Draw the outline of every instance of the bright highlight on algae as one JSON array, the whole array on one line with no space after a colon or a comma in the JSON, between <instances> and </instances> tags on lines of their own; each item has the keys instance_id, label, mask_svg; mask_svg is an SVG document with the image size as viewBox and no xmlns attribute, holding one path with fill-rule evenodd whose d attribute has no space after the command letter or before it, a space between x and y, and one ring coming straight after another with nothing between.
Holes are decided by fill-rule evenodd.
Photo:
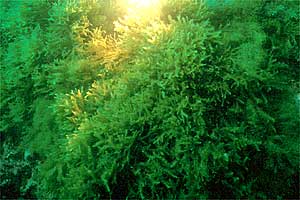
<instances>
[{"instance_id":1,"label":"bright highlight on algae","mask_svg":"<svg viewBox=\"0 0 300 200\"><path fill-rule=\"evenodd\" d=\"M143 0L21 0L17 1L1 0L0 5L1 68L0 95L0 129L1 133L0 181L1 199L227 199L297 199L299 195L299 121L300 117L299 50L300 39L299 30L299 1L257 0Z\"/></svg>"}]
</instances>

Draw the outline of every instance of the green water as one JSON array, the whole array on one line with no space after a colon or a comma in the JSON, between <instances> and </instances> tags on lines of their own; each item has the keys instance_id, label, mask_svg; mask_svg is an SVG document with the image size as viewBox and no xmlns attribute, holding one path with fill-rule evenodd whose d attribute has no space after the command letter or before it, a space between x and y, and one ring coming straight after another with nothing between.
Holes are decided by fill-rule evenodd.
<instances>
[{"instance_id":1,"label":"green water","mask_svg":"<svg viewBox=\"0 0 300 200\"><path fill-rule=\"evenodd\" d=\"M0 0L0 56L1 60L0 95L0 134L1 138L0 183L1 199L226 199L297 199L299 195L299 133L300 107L299 72L300 53L299 1L255 0L165 0L157 7L132 8L129 13L124 0Z\"/></svg>"}]
</instances>

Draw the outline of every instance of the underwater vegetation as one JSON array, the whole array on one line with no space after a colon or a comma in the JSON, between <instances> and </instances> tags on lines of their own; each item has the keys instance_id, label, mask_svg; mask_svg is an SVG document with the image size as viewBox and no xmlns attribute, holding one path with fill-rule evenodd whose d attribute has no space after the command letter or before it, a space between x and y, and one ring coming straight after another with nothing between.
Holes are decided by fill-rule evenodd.
<instances>
[{"instance_id":1,"label":"underwater vegetation","mask_svg":"<svg viewBox=\"0 0 300 200\"><path fill-rule=\"evenodd\" d=\"M1 75L0 90L1 133L0 182L1 199L215 199L227 198L236 199L295 199L299 198L300 114L300 48L300 5L298 0L155 0L151 1L117 0L0 0Z\"/></svg>"}]
</instances>

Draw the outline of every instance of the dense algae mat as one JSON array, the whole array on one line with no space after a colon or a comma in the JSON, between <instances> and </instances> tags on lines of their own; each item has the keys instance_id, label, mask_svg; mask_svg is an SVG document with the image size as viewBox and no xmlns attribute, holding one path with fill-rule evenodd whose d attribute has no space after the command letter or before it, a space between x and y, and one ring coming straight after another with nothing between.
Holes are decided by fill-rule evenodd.
<instances>
[{"instance_id":1,"label":"dense algae mat","mask_svg":"<svg viewBox=\"0 0 300 200\"><path fill-rule=\"evenodd\" d=\"M1 198L78 199L200 199L224 198L277 199L299 197L299 117L300 102L299 79L299 28L299 1L258 0L167 0L137 1L133 0L0 0L1 72L1 120L0 124L1 136L0 186Z\"/></svg>"}]
</instances>

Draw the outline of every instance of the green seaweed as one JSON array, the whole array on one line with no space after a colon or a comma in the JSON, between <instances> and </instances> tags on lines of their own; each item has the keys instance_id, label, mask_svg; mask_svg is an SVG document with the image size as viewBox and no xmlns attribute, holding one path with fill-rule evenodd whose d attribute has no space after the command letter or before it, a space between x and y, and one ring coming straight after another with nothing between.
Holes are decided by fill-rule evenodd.
<instances>
[{"instance_id":1,"label":"green seaweed","mask_svg":"<svg viewBox=\"0 0 300 200\"><path fill-rule=\"evenodd\" d=\"M135 17L126 16L126 10L119 1L86 0L38 0L22 1L18 4L5 0L0 2L1 34L1 82L0 86L1 100L0 108L1 114L0 129L1 133L1 198L114 199L217 199L225 198L274 199L297 198L299 194L299 60L299 5L297 1L257 0L212 1L178 0L162 0L161 15L137 21Z\"/></svg>"}]
</instances>

